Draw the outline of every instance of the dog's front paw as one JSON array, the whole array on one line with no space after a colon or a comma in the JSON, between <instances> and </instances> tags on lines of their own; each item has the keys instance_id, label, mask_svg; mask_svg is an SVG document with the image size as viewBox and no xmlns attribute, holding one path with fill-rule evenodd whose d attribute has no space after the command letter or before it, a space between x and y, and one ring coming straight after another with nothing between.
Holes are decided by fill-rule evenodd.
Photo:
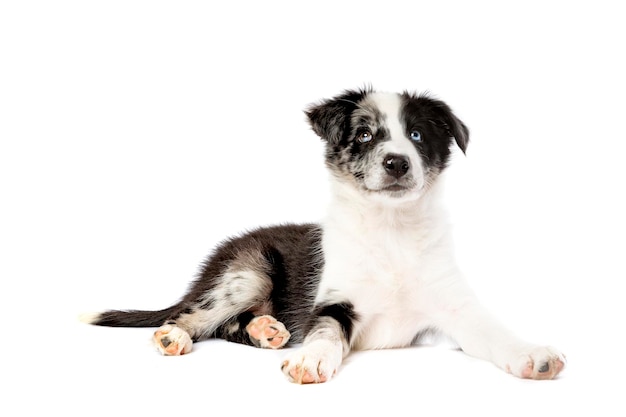
<instances>
[{"instance_id":1,"label":"dog's front paw","mask_svg":"<svg viewBox=\"0 0 626 417\"><path fill-rule=\"evenodd\" d=\"M330 380L335 374L342 360L342 346L328 340L316 340L307 344L301 348L287 356L282 365L282 371L290 381L301 384L320 383Z\"/></svg>"},{"instance_id":2,"label":"dog's front paw","mask_svg":"<svg viewBox=\"0 0 626 417\"><path fill-rule=\"evenodd\" d=\"M534 346L520 353L506 365L506 371L520 378L533 379L552 379L558 375L565 366L566 360L564 355L552 347L548 347Z\"/></svg>"},{"instance_id":3,"label":"dog's front paw","mask_svg":"<svg viewBox=\"0 0 626 417\"><path fill-rule=\"evenodd\" d=\"M170 356L176 356L188 353L192 350L192 341L188 333L179 327L167 324L162 326L154 333L153 340L157 348L163 355Z\"/></svg>"}]
</instances>

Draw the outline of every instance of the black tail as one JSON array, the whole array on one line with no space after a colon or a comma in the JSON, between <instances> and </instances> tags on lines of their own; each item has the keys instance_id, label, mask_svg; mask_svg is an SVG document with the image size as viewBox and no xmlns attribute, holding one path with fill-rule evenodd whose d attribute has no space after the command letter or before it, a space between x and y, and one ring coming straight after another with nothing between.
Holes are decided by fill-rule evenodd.
<instances>
[{"instance_id":1,"label":"black tail","mask_svg":"<svg viewBox=\"0 0 626 417\"><path fill-rule=\"evenodd\" d=\"M164 322L180 309L180 305L175 305L166 309L155 311L129 310L127 311L115 310L111 310L91 315L85 315L81 317L81 320L94 325L116 327L158 327L164 324Z\"/></svg>"}]
</instances>

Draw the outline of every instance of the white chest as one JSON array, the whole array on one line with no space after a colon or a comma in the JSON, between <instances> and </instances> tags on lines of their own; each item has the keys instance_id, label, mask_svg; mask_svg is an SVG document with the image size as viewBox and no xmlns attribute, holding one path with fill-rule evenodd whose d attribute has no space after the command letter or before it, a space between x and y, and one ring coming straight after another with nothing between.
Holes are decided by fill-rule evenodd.
<instances>
[{"instance_id":1,"label":"white chest","mask_svg":"<svg viewBox=\"0 0 626 417\"><path fill-rule=\"evenodd\" d=\"M358 349L367 349L408 346L418 333L429 325L429 311L428 294L431 289L432 278L438 275L442 265L443 244L441 235L426 227L402 227L370 228L362 230L350 230L345 223L343 228L328 231L324 238L325 265L317 301L350 301L359 317L355 327L353 346Z\"/></svg>"}]
</instances>

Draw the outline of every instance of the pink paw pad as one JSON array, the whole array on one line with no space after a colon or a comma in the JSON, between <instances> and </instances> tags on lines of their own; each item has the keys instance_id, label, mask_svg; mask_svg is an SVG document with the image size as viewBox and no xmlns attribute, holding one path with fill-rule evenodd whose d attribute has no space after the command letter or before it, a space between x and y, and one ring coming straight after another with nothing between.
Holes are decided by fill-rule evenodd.
<instances>
[{"instance_id":1,"label":"pink paw pad","mask_svg":"<svg viewBox=\"0 0 626 417\"><path fill-rule=\"evenodd\" d=\"M290 334L286 329L283 324L271 316L267 315L255 317L247 326L246 329L251 339L255 345L264 348L278 349L284 346L290 338Z\"/></svg>"},{"instance_id":2,"label":"pink paw pad","mask_svg":"<svg viewBox=\"0 0 626 417\"><path fill-rule=\"evenodd\" d=\"M564 362L557 358L551 358L551 359L537 366L532 361L527 363L526 367L522 371L522 378L531 379L543 380L548 379L552 379L559 374L564 367Z\"/></svg>"},{"instance_id":3,"label":"pink paw pad","mask_svg":"<svg viewBox=\"0 0 626 417\"><path fill-rule=\"evenodd\" d=\"M518 357L517 360L507 364L505 368L507 372L511 373L516 376L526 379L545 380L554 378L564 369L566 362L565 356L551 347L535 347L526 353Z\"/></svg>"},{"instance_id":4,"label":"pink paw pad","mask_svg":"<svg viewBox=\"0 0 626 417\"><path fill-rule=\"evenodd\" d=\"M179 356L190 352L192 348L192 342L187 332L178 327L170 325L161 326L154 334L153 340L157 348L163 355L170 356Z\"/></svg>"},{"instance_id":5,"label":"pink paw pad","mask_svg":"<svg viewBox=\"0 0 626 417\"><path fill-rule=\"evenodd\" d=\"M292 381L299 384L305 384L322 383L327 382L328 378L318 369L316 373L312 374L308 369L301 365L296 365L288 370L288 374ZM284 361L282 366L283 370L289 367L289 361ZM333 375L337 372L333 372ZM313 375L317 375L317 378Z\"/></svg>"}]
</instances>

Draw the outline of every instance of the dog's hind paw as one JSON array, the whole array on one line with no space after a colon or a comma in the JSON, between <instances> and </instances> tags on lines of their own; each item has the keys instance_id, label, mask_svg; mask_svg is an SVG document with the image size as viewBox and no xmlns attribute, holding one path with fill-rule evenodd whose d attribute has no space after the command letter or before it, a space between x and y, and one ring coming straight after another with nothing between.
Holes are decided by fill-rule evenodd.
<instances>
[{"instance_id":1,"label":"dog's hind paw","mask_svg":"<svg viewBox=\"0 0 626 417\"><path fill-rule=\"evenodd\" d=\"M188 333L179 327L167 324L162 326L154 333L153 340L157 348L163 355L170 356L177 356L189 353L192 349L192 341Z\"/></svg>"},{"instance_id":2,"label":"dog's hind paw","mask_svg":"<svg viewBox=\"0 0 626 417\"><path fill-rule=\"evenodd\" d=\"M278 349L283 347L288 341L290 337L290 334L283 324L270 315L265 315L254 317L246 327L249 337L256 346L264 348Z\"/></svg>"}]
</instances>

